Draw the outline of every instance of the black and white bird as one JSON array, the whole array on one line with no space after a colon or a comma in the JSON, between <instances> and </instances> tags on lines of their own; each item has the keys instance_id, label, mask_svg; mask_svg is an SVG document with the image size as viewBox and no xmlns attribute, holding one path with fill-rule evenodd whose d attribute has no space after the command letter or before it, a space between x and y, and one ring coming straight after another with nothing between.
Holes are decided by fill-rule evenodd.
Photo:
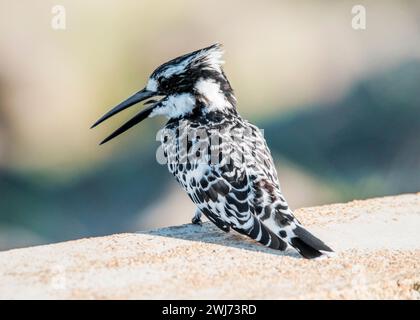
<instances>
[{"instance_id":1,"label":"black and white bird","mask_svg":"<svg viewBox=\"0 0 420 320\"><path fill-rule=\"evenodd\" d=\"M115 107L98 120L92 128L121 111L144 100L147 107L104 140L101 144L112 139L148 117L163 115L170 119L161 133L161 148L170 171L198 208L191 222L200 225L202 213L223 231L228 232L232 229L255 240L264 245L277 250L296 249L304 258L313 258L332 255L332 249L304 228L294 215L282 193L271 153L260 130L239 115L233 90L222 68L222 49L219 43L184 55L160 65L150 76L146 87ZM160 96L158 100L149 98Z\"/></svg>"}]
</instances>

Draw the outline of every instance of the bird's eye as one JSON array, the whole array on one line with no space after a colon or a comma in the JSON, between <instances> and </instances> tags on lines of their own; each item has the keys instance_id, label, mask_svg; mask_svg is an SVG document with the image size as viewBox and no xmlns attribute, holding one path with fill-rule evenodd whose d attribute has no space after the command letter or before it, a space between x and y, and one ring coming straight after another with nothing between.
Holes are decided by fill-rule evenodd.
<instances>
[{"instance_id":1,"label":"bird's eye","mask_svg":"<svg viewBox=\"0 0 420 320\"><path fill-rule=\"evenodd\" d=\"M160 83L159 87L164 90L167 90L169 87L169 85L168 81L164 80L161 80Z\"/></svg>"}]
</instances>

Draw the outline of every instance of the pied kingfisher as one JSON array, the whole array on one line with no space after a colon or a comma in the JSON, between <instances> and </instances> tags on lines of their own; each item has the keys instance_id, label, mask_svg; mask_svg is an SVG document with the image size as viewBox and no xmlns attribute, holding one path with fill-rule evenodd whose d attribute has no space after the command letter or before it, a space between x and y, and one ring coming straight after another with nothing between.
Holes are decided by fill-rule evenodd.
<instances>
[{"instance_id":1,"label":"pied kingfisher","mask_svg":"<svg viewBox=\"0 0 420 320\"><path fill-rule=\"evenodd\" d=\"M313 258L332 254L333 250L305 229L295 217L282 194L273 160L261 131L238 114L233 90L222 68L222 49L219 43L184 55L160 65L150 76L146 87L115 107L98 120L93 127L128 107L150 98L160 96L159 100L151 99L143 103L148 106L104 140L102 144L112 139L148 117L163 115L170 119L160 134L162 152L170 171L198 208L191 222L201 224L201 214L203 214L218 227L227 233L232 229L255 240L268 247L282 251L292 247L304 257Z\"/></svg>"}]
</instances>

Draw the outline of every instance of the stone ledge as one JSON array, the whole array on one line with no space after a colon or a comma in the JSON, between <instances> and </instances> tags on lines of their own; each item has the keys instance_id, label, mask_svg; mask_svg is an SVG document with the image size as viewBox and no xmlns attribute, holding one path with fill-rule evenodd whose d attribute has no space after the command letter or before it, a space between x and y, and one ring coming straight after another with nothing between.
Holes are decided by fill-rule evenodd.
<instances>
[{"instance_id":1,"label":"stone ledge","mask_svg":"<svg viewBox=\"0 0 420 320\"><path fill-rule=\"evenodd\" d=\"M302 299L306 298L363 299L371 298L420 299L420 193L300 209L296 211L297 218L338 252L335 258L309 261L298 257L292 253L281 253L260 246L235 233L225 234L208 223L201 226L186 225L130 234L121 234L0 252L0 298L71 299L207 299L215 298L224 299Z\"/></svg>"}]
</instances>

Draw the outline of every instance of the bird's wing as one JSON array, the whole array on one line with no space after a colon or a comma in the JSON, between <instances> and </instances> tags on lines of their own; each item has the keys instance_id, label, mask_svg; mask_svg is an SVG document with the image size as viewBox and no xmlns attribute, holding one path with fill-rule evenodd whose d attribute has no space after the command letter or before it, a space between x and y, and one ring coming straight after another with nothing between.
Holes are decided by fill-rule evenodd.
<instances>
[{"instance_id":1,"label":"bird's wing","mask_svg":"<svg viewBox=\"0 0 420 320\"><path fill-rule=\"evenodd\" d=\"M284 250L287 246L286 242L281 239L260 220L255 211L255 207L253 202L254 196L254 176L257 172L249 162L254 161L260 162L263 167L265 166L270 169L267 174L265 174L262 170L260 174L267 175L271 179L276 181L275 168L267 162L271 161L271 157L259 151L253 144L254 139L247 135L238 141L233 141L233 137L225 135L221 136L222 142L218 147L223 148L223 154L222 161L209 165L194 189L194 193L190 193L191 197L201 211L212 221L218 226L223 225L222 229L226 231L227 227L231 227L235 230L252 238L267 246L277 249ZM265 141L261 140L258 143Z\"/></svg>"},{"instance_id":2,"label":"bird's wing","mask_svg":"<svg viewBox=\"0 0 420 320\"><path fill-rule=\"evenodd\" d=\"M270 152L260 131L252 129L251 136L244 137L239 141L231 141L225 135L221 145L224 149L224 153L230 155L229 159L223 156L220 163L210 164L201 179L195 195L198 206L207 217L214 222L221 222L239 232L248 236L265 245L278 250L285 250L290 244L304 256L310 258L320 256L326 251L332 251L329 247L302 227L289 208L280 190L274 165Z\"/></svg>"},{"instance_id":3,"label":"bird's wing","mask_svg":"<svg viewBox=\"0 0 420 320\"><path fill-rule=\"evenodd\" d=\"M210 166L209 169L199 182L199 186L194 189L193 200L201 211L213 222L223 230L228 231L229 227L256 240L265 245L277 249L284 250L288 245L276 235L266 226L262 222L254 213L254 207L252 204L252 193L251 186L248 175L244 166L235 164L235 162L221 166Z\"/></svg>"},{"instance_id":4,"label":"bird's wing","mask_svg":"<svg viewBox=\"0 0 420 320\"><path fill-rule=\"evenodd\" d=\"M253 197L252 202L255 214L262 223L269 228L272 232L290 245L306 258L313 258L318 257L324 254L330 255L333 250L304 228L294 216L292 211L289 207L281 191L271 154L263 136L258 128L250 124L247 125L252 128L255 136L247 143L248 147L252 142L253 148L249 148L250 152L249 158L254 158L255 161L248 159L248 163L247 168L252 190Z\"/></svg>"}]
</instances>

